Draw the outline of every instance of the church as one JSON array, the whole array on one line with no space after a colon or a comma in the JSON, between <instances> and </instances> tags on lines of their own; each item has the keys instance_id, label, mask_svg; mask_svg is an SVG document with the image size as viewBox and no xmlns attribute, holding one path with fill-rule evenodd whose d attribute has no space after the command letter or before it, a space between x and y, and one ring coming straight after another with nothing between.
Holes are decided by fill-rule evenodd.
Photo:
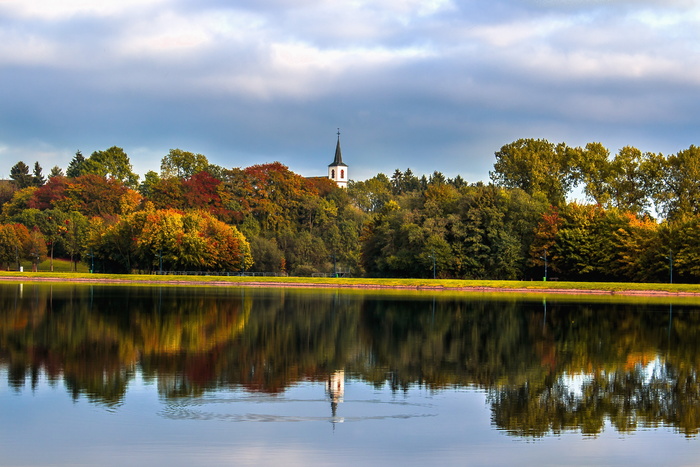
<instances>
[{"instance_id":1,"label":"church","mask_svg":"<svg viewBox=\"0 0 700 467\"><path fill-rule=\"evenodd\" d=\"M344 162L343 164L340 142L340 132L338 128L338 136L334 160L328 167L328 178L335 181L338 186L342 188L347 188L348 180L348 167Z\"/></svg>"}]
</instances>

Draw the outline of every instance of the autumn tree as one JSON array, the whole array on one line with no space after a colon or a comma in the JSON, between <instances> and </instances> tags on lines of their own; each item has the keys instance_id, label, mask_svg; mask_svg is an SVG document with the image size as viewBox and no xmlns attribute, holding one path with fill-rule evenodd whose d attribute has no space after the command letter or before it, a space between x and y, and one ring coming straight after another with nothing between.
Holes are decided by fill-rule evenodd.
<instances>
[{"instance_id":1,"label":"autumn tree","mask_svg":"<svg viewBox=\"0 0 700 467\"><path fill-rule=\"evenodd\" d=\"M30 233L28 229L23 224L0 224L0 264L4 264L8 271L13 263L17 265L19 270L20 260L26 257L28 253Z\"/></svg>"},{"instance_id":2,"label":"autumn tree","mask_svg":"<svg viewBox=\"0 0 700 467\"><path fill-rule=\"evenodd\" d=\"M28 207L42 210L51 209L60 204L66 204L61 202L66 198L66 191L70 183L67 178L60 176L56 176L49 178L48 182L34 191L31 198L28 203Z\"/></svg>"},{"instance_id":3,"label":"autumn tree","mask_svg":"<svg viewBox=\"0 0 700 467\"><path fill-rule=\"evenodd\" d=\"M0 180L0 206L4 205L7 202L11 200L14 194L17 190L16 185L12 182L8 180Z\"/></svg>"},{"instance_id":4,"label":"autumn tree","mask_svg":"<svg viewBox=\"0 0 700 467\"><path fill-rule=\"evenodd\" d=\"M158 210L153 209L136 212L100 229L93 231L91 246L97 260L109 270L129 272L133 269L150 270L163 270L236 271L251 265L253 261L248 242L236 228L223 223L204 211L194 211Z\"/></svg>"},{"instance_id":5,"label":"autumn tree","mask_svg":"<svg viewBox=\"0 0 700 467\"><path fill-rule=\"evenodd\" d=\"M226 218L227 211L224 207L221 196L221 193L223 189L222 182L214 177L206 171L199 171L181 182L182 190L182 204L185 209L198 209L205 210L218 217L222 218Z\"/></svg>"},{"instance_id":6,"label":"autumn tree","mask_svg":"<svg viewBox=\"0 0 700 467\"><path fill-rule=\"evenodd\" d=\"M2 208L2 218L6 220L22 213L23 210L30 208L30 203L37 188L31 186L14 192L10 201L5 203Z\"/></svg>"},{"instance_id":7,"label":"autumn tree","mask_svg":"<svg viewBox=\"0 0 700 467\"><path fill-rule=\"evenodd\" d=\"M66 202L70 207L59 204L64 211L77 211L89 217L94 216L113 216L122 213L122 202L123 198L128 192L132 191L121 182L114 178L105 179L105 177L92 174L87 174L74 179L66 188Z\"/></svg>"}]
</instances>

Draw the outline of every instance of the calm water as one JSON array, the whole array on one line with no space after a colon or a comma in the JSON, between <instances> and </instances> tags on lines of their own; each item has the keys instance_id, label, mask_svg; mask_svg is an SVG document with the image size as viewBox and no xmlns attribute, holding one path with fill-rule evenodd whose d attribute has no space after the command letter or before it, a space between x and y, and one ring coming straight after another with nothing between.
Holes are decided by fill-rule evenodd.
<instances>
[{"instance_id":1,"label":"calm water","mask_svg":"<svg viewBox=\"0 0 700 467\"><path fill-rule=\"evenodd\" d=\"M700 302L642 304L619 301L588 303L561 298L519 300L505 295L499 301L483 295L363 294L356 292L226 288L133 288L120 286L0 284L0 465L323 465L588 465L700 465L700 381Z\"/></svg>"}]
</instances>

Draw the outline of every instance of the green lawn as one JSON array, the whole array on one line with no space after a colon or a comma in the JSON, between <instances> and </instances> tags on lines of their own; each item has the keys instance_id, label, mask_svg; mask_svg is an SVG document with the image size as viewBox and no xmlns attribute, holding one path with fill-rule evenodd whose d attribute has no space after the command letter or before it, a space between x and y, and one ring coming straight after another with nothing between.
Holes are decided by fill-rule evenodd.
<instances>
[{"instance_id":1,"label":"green lawn","mask_svg":"<svg viewBox=\"0 0 700 467\"><path fill-rule=\"evenodd\" d=\"M54 266L54 272L58 272L67 273L71 272L71 264L69 260L59 259L54 258L53 262ZM38 272L51 272L51 262L49 258L38 265ZM76 265L78 273L88 273L89 271L87 265L79 261ZM32 272L32 263L29 261L22 261L20 265L24 268L24 272ZM16 268L16 264L10 267Z\"/></svg>"},{"instance_id":2,"label":"green lawn","mask_svg":"<svg viewBox=\"0 0 700 467\"><path fill-rule=\"evenodd\" d=\"M650 291L680 293L700 293L700 284L694 284L595 282L523 281L467 280L421 279L323 278L299 277L248 277L226 276L193 276L118 274L90 274L84 264L79 264L79 272L70 273L70 262L61 260L54 260L54 273L49 272L48 262L41 263L38 273L31 272L31 265L27 264L21 277L52 278L60 280L85 279L112 281L123 281L144 283L175 282L187 282L205 285L210 282L245 283L272 283L355 287L435 289L487 288L536 290L543 289L592 291L620 292L625 291ZM9 277L20 276L18 272L3 272L0 276Z\"/></svg>"}]
</instances>

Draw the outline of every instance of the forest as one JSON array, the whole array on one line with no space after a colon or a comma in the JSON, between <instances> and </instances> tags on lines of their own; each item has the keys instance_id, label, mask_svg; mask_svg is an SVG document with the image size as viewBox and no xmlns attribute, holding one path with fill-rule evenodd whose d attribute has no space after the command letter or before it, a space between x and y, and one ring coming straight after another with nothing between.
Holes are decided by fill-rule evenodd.
<instances>
[{"instance_id":1,"label":"forest","mask_svg":"<svg viewBox=\"0 0 700 467\"><path fill-rule=\"evenodd\" d=\"M160 172L150 171L142 177L134 173L128 154L116 146L84 156L78 151L65 170L54 166L46 177L38 160L32 168L21 160L12 167L8 180L0 181L0 264L9 271L27 260L35 270L42 260L60 258L87 264L91 272L132 273L191 271L283 274L301 276L320 274L377 277L422 277L484 279L677 282L695 283L700 277L700 149L694 146L667 156L627 146L613 154L599 142L576 147L540 139L522 139L500 147L488 181L468 182L458 175L451 179L439 171L418 176L409 168L359 181L350 181L346 190L325 177L304 178L278 162L230 169L211 164L205 156L175 148L162 158Z\"/></svg>"}]
</instances>

